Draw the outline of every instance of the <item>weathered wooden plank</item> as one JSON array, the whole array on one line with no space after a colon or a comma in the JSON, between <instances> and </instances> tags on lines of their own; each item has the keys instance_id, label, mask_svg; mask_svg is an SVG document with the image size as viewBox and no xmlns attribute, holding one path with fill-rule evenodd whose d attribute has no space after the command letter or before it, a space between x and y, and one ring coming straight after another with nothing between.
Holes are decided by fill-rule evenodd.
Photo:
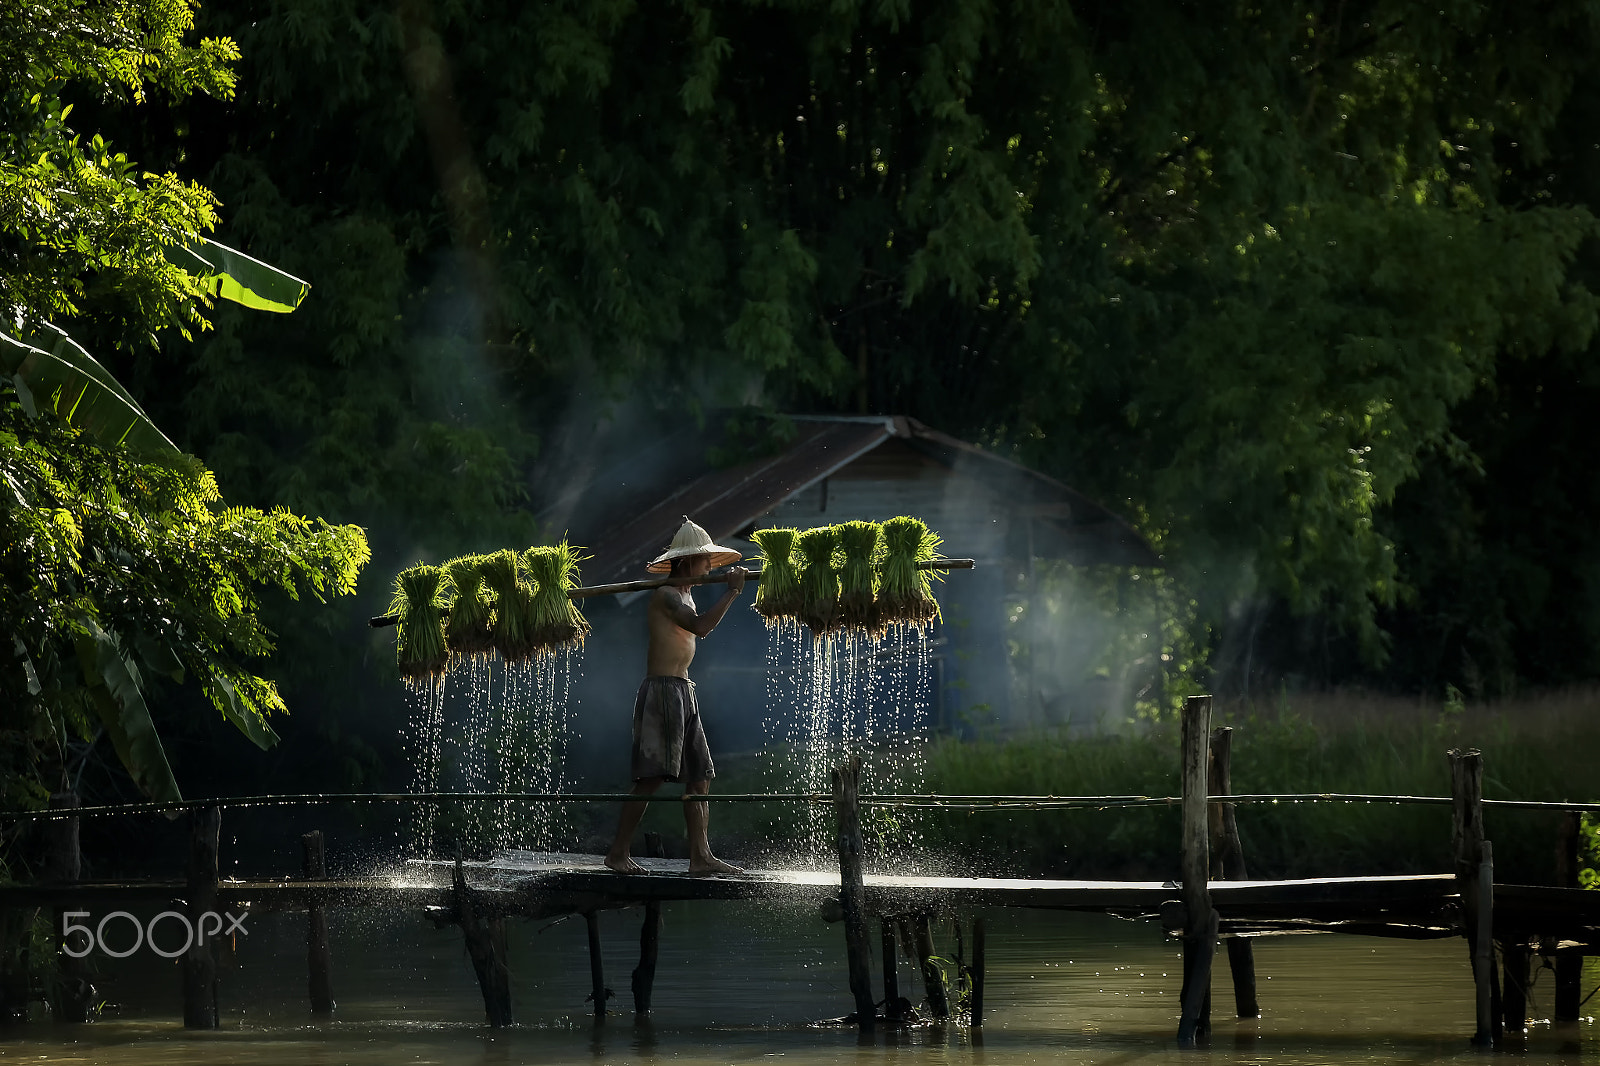
<instances>
[{"instance_id":1,"label":"weathered wooden plank","mask_svg":"<svg viewBox=\"0 0 1600 1066\"><path fill-rule=\"evenodd\" d=\"M218 978L214 935L221 931L218 862L220 823L220 807L210 807L192 811L188 875L186 890L188 918L198 935L183 956L181 969L185 1028L214 1029L219 1027Z\"/></svg>"},{"instance_id":2,"label":"weathered wooden plank","mask_svg":"<svg viewBox=\"0 0 1600 1066\"><path fill-rule=\"evenodd\" d=\"M1210 730L1211 697L1191 696L1184 703L1182 725L1182 766L1181 887L1179 893L1187 911L1183 936L1184 973L1177 1041L1180 1047L1192 1047L1209 1033L1209 996L1211 965L1217 943L1218 915L1213 909L1209 890L1210 864L1208 827L1207 772Z\"/></svg>"},{"instance_id":3,"label":"weathered wooden plank","mask_svg":"<svg viewBox=\"0 0 1600 1066\"><path fill-rule=\"evenodd\" d=\"M333 1013L334 1003L331 986L331 950L324 902L312 899L307 906L307 937L308 987L311 1009L314 1014L324 1015ZM324 837L319 829L302 835L302 862L303 874L308 881L326 880L326 858Z\"/></svg>"},{"instance_id":4,"label":"weathered wooden plank","mask_svg":"<svg viewBox=\"0 0 1600 1066\"><path fill-rule=\"evenodd\" d=\"M857 1024L863 1028L872 1028L876 1014L871 987L870 954L867 935L862 858L863 845L857 800L860 758L851 755L832 771L832 780L837 836L836 840L840 875L839 898L843 913L849 984L856 1007Z\"/></svg>"},{"instance_id":5,"label":"weathered wooden plank","mask_svg":"<svg viewBox=\"0 0 1600 1066\"><path fill-rule=\"evenodd\" d=\"M1581 992L1582 956L1557 956L1554 966L1553 1021L1558 1022L1576 1022L1579 1017L1582 997ZM1567 892L1579 892L1579 867L1578 856L1581 833L1580 815L1576 812L1568 812L1563 815L1557 839L1556 870L1557 889ZM1595 925L1600 927L1600 918L1596 919ZM1549 930L1540 929L1548 934Z\"/></svg>"},{"instance_id":6,"label":"weathered wooden plank","mask_svg":"<svg viewBox=\"0 0 1600 1066\"><path fill-rule=\"evenodd\" d=\"M1210 804L1210 832L1213 851L1213 874L1229 880L1246 880L1248 876L1233 804ZM1226 943L1231 976L1234 988L1237 1016L1241 1018L1260 1017L1252 944L1248 938L1229 938ZM1214 796L1231 796L1231 727L1222 727L1212 731L1210 742L1210 758L1209 793Z\"/></svg>"}]
</instances>

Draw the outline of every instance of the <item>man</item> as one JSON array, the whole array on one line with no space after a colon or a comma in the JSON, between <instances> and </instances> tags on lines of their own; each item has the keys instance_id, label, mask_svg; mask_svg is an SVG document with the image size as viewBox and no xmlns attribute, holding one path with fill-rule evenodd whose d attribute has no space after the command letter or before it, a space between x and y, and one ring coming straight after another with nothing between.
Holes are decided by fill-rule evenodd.
<instances>
[{"instance_id":1,"label":"man","mask_svg":"<svg viewBox=\"0 0 1600 1066\"><path fill-rule=\"evenodd\" d=\"M692 876L743 871L714 857L708 842L708 802L690 799L708 794L714 768L697 706L694 683L687 677L698 639L715 629L741 591L748 571L736 565L729 573L727 590L705 614L696 611L690 588L671 584L654 591L647 610L648 632L647 675L636 696L633 723L632 768L633 795L650 795L666 781L685 783L684 804ZM649 564L649 570L685 580L703 576L715 567L741 562L741 553L712 543L709 533L686 517L670 548ZM616 836L604 863L621 875L644 872L629 856L632 838L648 804L640 801L623 804Z\"/></svg>"}]
</instances>

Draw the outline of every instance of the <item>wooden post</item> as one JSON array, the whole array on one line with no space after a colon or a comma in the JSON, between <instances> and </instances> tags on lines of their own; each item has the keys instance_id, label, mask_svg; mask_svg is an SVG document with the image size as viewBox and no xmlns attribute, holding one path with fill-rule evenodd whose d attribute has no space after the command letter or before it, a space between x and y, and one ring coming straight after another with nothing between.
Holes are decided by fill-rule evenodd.
<instances>
[{"instance_id":1,"label":"wooden post","mask_svg":"<svg viewBox=\"0 0 1600 1066\"><path fill-rule=\"evenodd\" d=\"M320 1015L332 1014L335 1006L331 989L331 951L324 903L314 898L308 905L307 928L307 951L309 996L312 1013ZM326 866L325 841L320 829L302 835L303 876L309 881L326 880Z\"/></svg>"},{"instance_id":2,"label":"wooden post","mask_svg":"<svg viewBox=\"0 0 1600 1066\"><path fill-rule=\"evenodd\" d=\"M194 809L191 814L188 874L188 916L196 932L195 941L183 956L182 973L185 1028L214 1029L219 1027L218 978L215 938L222 930L219 908L219 869L220 807Z\"/></svg>"},{"instance_id":3,"label":"wooden post","mask_svg":"<svg viewBox=\"0 0 1600 1066\"><path fill-rule=\"evenodd\" d=\"M845 932L850 987L855 1003L858 1024L865 1029L874 1025L876 1010L871 990L870 960L864 906L864 879L862 865L863 844L860 828L858 799L859 757L851 756L832 772L833 795L838 833L837 844L841 881L840 896Z\"/></svg>"},{"instance_id":4,"label":"wooden post","mask_svg":"<svg viewBox=\"0 0 1600 1066\"><path fill-rule=\"evenodd\" d=\"M644 904L644 916L640 937L640 960L632 975L631 984L636 1014L642 1015L650 1012L654 977L657 965L661 916L660 902L651 901ZM645 836L645 847L647 854L653 857L664 857L664 849L662 839L659 833L647 832Z\"/></svg>"},{"instance_id":5,"label":"wooden post","mask_svg":"<svg viewBox=\"0 0 1600 1066\"><path fill-rule=\"evenodd\" d=\"M973 924L973 961L971 971L971 979L970 1024L974 1029L981 1028L983 1023L983 1002L985 981L986 929L984 920L981 916L975 918Z\"/></svg>"},{"instance_id":6,"label":"wooden post","mask_svg":"<svg viewBox=\"0 0 1600 1066\"><path fill-rule=\"evenodd\" d=\"M1220 878L1230 880L1248 880L1235 814L1235 804L1210 804L1209 820L1213 870ZM1235 995L1237 1017L1256 1018L1260 1016L1252 943L1248 937L1229 937L1226 942ZM1212 796L1231 795L1231 727L1220 727L1211 732L1209 791Z\"/></svg>"},{"instance_id":7,"label":"wooden post","mask_svg":"<svg viewBox=\"0 0 1600 1066\"><path fill-rule=\"evenodd\" d=\"M606 1002L610 994L604 983L604 970L598 926L597 914L593 910L584 912L586 923L591 975L592 992L588 998L594 1003L593 1013L596 1018L603 1018L606 1013Z\"/></svg>"},{"instance_id":8,"label":"wooden post","mask_svg":"<svg viewBox=\"0 0 1600 1066\"><path fill-rule=\"evenodd\" d=\"M946 1020L949 1016L949 1009L942 968L934 959L935 953L931 928L931 915L921 914L916 917L916 931L917 949L930 1011L936 1020Z\"/></svg>"},{"instance_id":9,"label":"wooden post","mask_svg":"<svg viewBox=\"0 0 1600 1066\"><path fill-rule=\"evenodd\" d=\"M1217 943L1218 917L1213 908L1208 887L1210 864L1208 828L1207 771L1211 708L1211 696L1190 696L1185 701L1182 720L1182 897L1186 911L1183 941L1184 972L1178 1040L1179 1047L1192 1047L1209 1033L1209 998L1212 961Z\"/></svg>"},{"instance_id":10,"label":"wooden post","mask_svg":"<svg viewBox=\"0 0 1600 1066\"><path fill-rule=\"evenodd\" d=\"M1504 1032L1522 1033L1526 1030L1527 992L1530 974L1531 953L1528 944L1524 941L1502 944L1503 975L1502 1014Z\"/></svg>"},{"instance_id":11,"label":"wooden post","mask_svg":"<svg viewBox=\"0 0 1600 1066\"><path fill-rule=\"evenodd\" d=\"M484 1000L486 1021L492 1027L502 1027L512 1024L512 1013L507 943L503 916L496 915L485 917L479 914L474 894L465 881L462 855L458 845L453 876L455 910Z\"/></svg>"},{"instance_id":12,"label":"wooden post","mask_svg":"<svg viewBox=\"0 0 1600 1066\"><path fill-rule=\"evenodd\" d=\"M883 916L880 920L880 935L883 981L884 1003L884 1016L886 1021L900 1021L903 1017L900 1002L896 953L898 947L892 919Z\"/></svg>"},{"instance_id":13,"label":"wooden post","mask_svg":"<svg viewBox=\"0 0 1600 1066\"><path fill-rule=\"evenodd\" d=\"M1481 790L1482 778L1482 757L1478 750L1451 749L1448 754L1451 762L1452 794L1452 834L1458 890L1462 905L1463 932L1468 942L1476 992L1476 1029L1472 1042L1481 1046L1493 1046L1496 1024L1492 988L1492 868L1489 872L1491 892L1487 899L1482 895L1484 868L1490 855L1485 839Z\"/></svg>"},{"instance_id":14,"label":"wooden post","mask_svg":"<svg viewBox=\"0 0 1600 1066\"><path fill-rule=\"evenodd\" d=\"M53 908L53 936L57 943L57 975L51 986L52 1013L57 1022L82 1023L88 1020L95 992L85 959L76 958L59 948L67 907L59 905ZM46 852L45 878L57 883L77 882L81 877L81 855L79 821L76 817L45 822ZM51 794L49 805L52 810L79 808L80 803L78 795L70 790Z\"/></svg>"},{"instance_id":15,"label":"wooden post","mask_svg":"<svg viewBox=\"0 0 1600 1066\"><path fill-rule=\"evenodd\" d=\"M1554 988L1553 1021L1558 1022L1575 1022L1579 1019L1583 957L1576 954L1557 955L1554 964ZM1579 871L1578 854L1581 831L1581 816L1576 811L1563 814L1558 840L1556 862L1556 882L1558 887L1577 888Z\"/></svg>"}]
</instances>

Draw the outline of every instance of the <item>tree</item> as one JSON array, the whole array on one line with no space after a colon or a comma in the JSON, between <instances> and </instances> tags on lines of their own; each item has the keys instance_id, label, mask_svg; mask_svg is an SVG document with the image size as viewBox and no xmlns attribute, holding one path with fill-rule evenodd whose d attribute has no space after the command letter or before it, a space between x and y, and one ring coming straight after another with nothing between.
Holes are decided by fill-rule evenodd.
<instances>
[{"instance_id":1,"label":"tree","mask_svg":"<svg viewBox=\"0 0 1600 1066\"><path fill-rule=\"evenodd\" d=\"M226 719L262 748L277 741L266 715L285 708L276 686L248 662L272 650L272 636L258 617L260 586L320 595L349 593L369 553L360 528L309 521L286 512L223 507L215 480L199 461L178 451L116 379L49 318L124 345L148 345L158 331L201 329L212 297L289 311L304 294L305 284L204 238L215 222L214 199L206 189L168 174L142 173L98 134L86 143L65 124L74 109L61 96L78 91L98 103L143 104L150 88L181 97L198 90L227 95L236 49L220 37L187 46L193 5L177 0L113 5L76 2L12 5L0 14L0 150L0 296L6 321L0 336L0 361L8 375L0 396L0 628L11 640L0 658L1 754L12 804L36 803L65 777L69 737L107 738L140 789L154 798L175 799L179 792L144 697L156 677L193 678Z\"/></svg>"},{"instance_id":2,"label":"tree","mask_svg":"<svg viewBox=\"0 0 1600 1066\"><path fill-rule=\"evenodd\" d=\"M487 0L371 9L343 0L240 1L207 9L208 27L242 44L240 111L231 114L197 97L176 129L133 129L146 155L190 159L231 207L226 238L317 282L319 306L261 329L225 312L189 360L139 366L167 424L251 497L384 526L379 554L470 548L499 529L525 529L520 493L559 468L562 427L644 418L661 408L748 402L771 409L901 411L1016 454L1115 505L1157 537L1222 648L1251 643L1270 605L1331 620L1373 664L1387 651L1377 620L1404 584L1381 512L1431 455L1464 454L1450 412L1512 354L1580 350L1594 329L1593 297L1569 266L1594 225L1585 207L1506 194L1503 170L1536 162L1596 34L1588 9L1564 3L1533 11L1401 0L1200 8L1173 3L889 4L506 5Z\"/></svg>"}]
</instances>

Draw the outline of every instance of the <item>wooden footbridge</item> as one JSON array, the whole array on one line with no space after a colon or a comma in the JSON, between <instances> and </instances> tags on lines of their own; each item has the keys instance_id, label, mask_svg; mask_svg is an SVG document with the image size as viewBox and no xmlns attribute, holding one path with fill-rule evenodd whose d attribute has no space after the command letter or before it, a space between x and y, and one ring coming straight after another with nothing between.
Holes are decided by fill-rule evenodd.
<instances>
[{"instance_id":1,"label":"wooden footbridge","mask_svg":"<svg viewBox=\"0 0 1600 1066\"><path fill-rule=\"evenodd\" d=\"M588 923L594 1011L608 1012L596 912L629 906L643 910L639 964L631 976L635 1011L649 1011L662 902L760 900L814 909L843 925L854 1025L904 1024L913 1017L895 969L902 944L919 963L928 997L921 1016L941 1023L955 1015L933 940L936 917L971 918L970 962L964 967L965 1022L978 1028L984 1021L985 910L1001 906L1095 912L1158 920L1183 943L1184 967L1178 1040L1191 1047L1208 1033L1212 959L1225 943L1240 1016L1258 1014L1251 943L1256 936L1319 932L1421 939L1463 936L1477 991L1475 1041L1487 1044L1524 1027L1531 960L1536 954L1551 960L1556 976L1555 1021L1578 1018L1582 957L1600 954L1600 894L1576 888L1577 812L1600 812L1600 806L1482 800L1480 754L1452 750L1452 797L1286 796L1232 795L1229 780L1230 730L1210 730L1210 699L1196 696L1184 708L1182 797L1015 797L857 796L855 763L848 761L835 771L833 795L782 797L833 804L838 830L838 870L753 870L734 876L690 877L684 861L659 858L659 841L648 842L643 873L625 876L606 870L597 856L506 851L485 862L409 862L386 875L341 881L326 878L321 833L306 834L302 876L275 880L228 880L217 877L221 799L183 805L192 810L190 867L184 880L98 883L76 879L78 818L134 811L170 811L175 805L63 809L26 816L44 819L62 857L41 883L0 887L0 909L54 908L60 933L62 912L182 899L195 922L208 910L305 910L312 1010L332 1010L326 911L329 907L400 907L462 930L482 991L487 1022L498 1027L513 1021L506 921L582 914ZM1173 805L1182 811L1182 882L1104 881L912 876L865 872L858 811L870 804L1033 809ZM1456 870L1435 875L1277 880L1248 879L1233 814L1236 804L1287 799L1432 803L1452 806ZM1562 885L1525 886L1496 883L1483 817L1486 806L1549 810L1564 817ZM182 960L186 1025L212 1028L218 1023L215 943L191 945ZM89 989L63 953L66 981L55 1008L58 1018L84 1020ZM631 800L637 796L496 796L503 801ZM342 800L440 802L445 795L346 797ZM874 988L869 928L877 923L881 994ZM250 804L328 802L332 797L251 797ZM710 800L775 799L769 796L712 796Z\"/></svg>"}]
</instances>

